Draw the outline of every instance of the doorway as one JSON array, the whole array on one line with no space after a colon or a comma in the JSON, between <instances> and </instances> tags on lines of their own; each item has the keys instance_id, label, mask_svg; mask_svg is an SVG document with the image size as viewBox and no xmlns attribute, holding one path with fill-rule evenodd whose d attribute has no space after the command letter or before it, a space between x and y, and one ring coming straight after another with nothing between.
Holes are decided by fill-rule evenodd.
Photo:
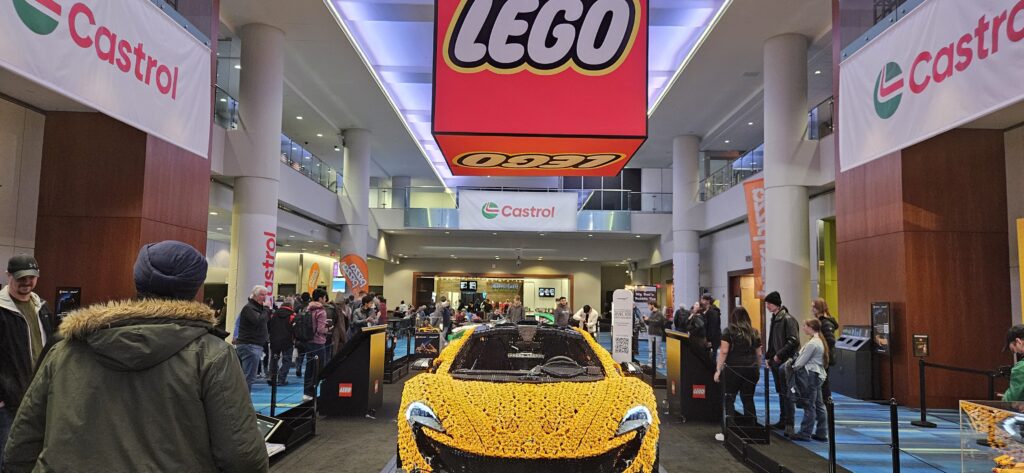
<instances>
[{"instance_id":1,"label":"doorway","mask_svg":"<svg viewBox=\"0 0 1024 473\"><path fill-rule=\"evenodd\" d=\"M753 328L759 332L763 332L762 313L762 301L756 297L753 269L734 271L728 273L729 281L729 291L728 312L722 315L725 319L736 307L744 307L747 311L750 317Z\"/></svg>"}]
</instances>

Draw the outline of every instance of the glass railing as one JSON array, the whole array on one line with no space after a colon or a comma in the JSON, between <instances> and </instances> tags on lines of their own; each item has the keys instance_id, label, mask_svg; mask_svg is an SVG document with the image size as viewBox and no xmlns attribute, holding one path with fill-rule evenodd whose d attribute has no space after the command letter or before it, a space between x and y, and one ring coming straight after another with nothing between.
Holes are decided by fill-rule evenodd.
<instances>
[{"instance_id":1,"label":"glass railing","mask_svg":"<svg viewBox=\"0 0 1024 473\"><path fill-rule=\"evenodd\" d=\"M700 186L700 198L703 202L722 193L753 175L762 171L764 164L764 145L762 144L739 158L728 163L701 181Z\"/></svg>"},{"instance_id":2,"label":"glass railing","mask_svg":"<svg viewBox=\"0 0 1024 473\"><path fill-rule=\"evenodd\" d=\"M281 133L281 153L280 158L282 162L292 169L302 174L332 192L338 192L341 174L304 148L303 146Z\"/></svg>"},{"instance_id":3,"label":"glass railing","mask_svg":"<svg viewBox=\"0 0 1024 473\"><path fill-rule=\"evenodd\" d=\"M834 129L834 99L831 97L815 106L809 113L808 118L807 139L812 140L819 140L833 133Z\"/></svg>"},{"instance_id":4,"label":"glass railing","mask_svg":"<svg viewBox=\"0 0 1024 473\"><path fill-rule=\"evenodd\" d=\"M372 188L370 196L370 208L449 209L458 208L458 192L471 190L497 192L534 192L577 193L577 211L613 211L651 213L672 213L672 193L636 192L625 190L591 190L544 188L502 187L459 187L451 191L441 186L391 187Z\"/></svg>"},{"instance_id":5,"label":"glass railing","mask_svg":"<svg viewBox=\"0 0 1024 473\"><path fill-rule=\"evenodd\" d=\"M217 85L215 89L214 114L213 120L217 125L229 130L234 130L238 128L238 101Z\"/></svg>"}]
</instances>

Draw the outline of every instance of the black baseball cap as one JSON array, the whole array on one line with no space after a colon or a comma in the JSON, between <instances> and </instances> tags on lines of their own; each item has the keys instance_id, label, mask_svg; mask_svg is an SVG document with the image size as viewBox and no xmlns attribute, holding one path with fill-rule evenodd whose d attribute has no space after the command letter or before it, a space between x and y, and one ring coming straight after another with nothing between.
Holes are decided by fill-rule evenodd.
<instances>
[{"instance_id":1,"label":"black baseball cap","mask_svg":"<svg viewBox=\"0 0 1024 473\"><path fill-rule=\"evenodd\" d=\"M1009 329L1006 335L1006 342L1003 347L1003 351L1006 351L1011 343L1018 338L1024 339L1024 324L1016 324Z\"/></svg>"},{"instance_id":2,"label":"black baseball cap","mask_svg":"<svg viewBox=\"0 0 1024 473\"><path fill-rule=\"evenodd\" d=\"M39 276L39 265L34 257L26 255L17 255L9 259L7 267L7 272L11 274L14 279L19 279L28 276Z\"/></svg>"}]
</instances>

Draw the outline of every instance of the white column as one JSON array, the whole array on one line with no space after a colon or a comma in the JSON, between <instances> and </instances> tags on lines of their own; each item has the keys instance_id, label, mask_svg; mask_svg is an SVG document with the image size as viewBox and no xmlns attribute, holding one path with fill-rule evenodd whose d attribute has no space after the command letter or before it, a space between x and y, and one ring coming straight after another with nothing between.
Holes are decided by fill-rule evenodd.
<instances>
[{"instance_id":1,"label":"white column","mask_svg":"<svg viewBox=\"0 0 1024 473\"><path fill-rule=\"evenodd\" d=\"M243 133L251 151L240 162L241 173L234 181L231 246L231 262L228 277L229 292L225 328L232 333L237 315L246 302L251 289L254 285L264 285L273 288L276 247L280 139L283 96L283 57L284 33L280 30L263 24L250 24L242 27L240 37L242 43L241 58L242 69L239 86L239 102L240 130L232 133Z\"/></svg>"},{"instance_id":2,"label":"white column","mask_svg":"<svg viewBox=\"0 0 1024 473\"><path fill-rule=\"evenodd\" d=\"M342 239L341 243L342 255L354 254L365 260L367 253L367 248L369 213L369 207L371 135L368 130L360 129L348 129L343 131L345 150L343 168L343 192L351 204L351 209L348 220L342 228Z\"/></svg>"},{"instance_id":3,"label":"white column","mask_svg":"<svg viewBox=\"0 0 1024 473\"><path fill-rule=\"evenodd\" d=\"M391 203L391 208L400 209L404 209L408 207L409 203L411 183L411 177L407 176L393 176L391 179L392 192Z\"/></svg>"},{"instance_id":4,"label":"white column","mask_svg":"<svg viewBox=\"0 0 1024 473\"><path fill-rule=\"evenodd\" d=\"M691 306L699 297L699 222L692 209L698 204L699 176L699 155L700 137L691 135L677 136L673 142L672 181L673 190L672 194L673 266L673 297L676 308L682 305Z\"/></svg>"},{"instance_id":5,"label":"white column","mask_svg":"<svg viewBox=\"0 0 1024 473\"><path fill-rule=\"evenodd\" d=\"M801 179L807 174L806 165L796 161L797 150L803 140L807 122L807 38L798 34L785 34L768 39L764 45L764 131L765 145L764 162L766 218L766 259L765 292L778 291L785 305L797 319L810 317L810 274L811 266L808 192Z\"/></svg>"}]
</instances>

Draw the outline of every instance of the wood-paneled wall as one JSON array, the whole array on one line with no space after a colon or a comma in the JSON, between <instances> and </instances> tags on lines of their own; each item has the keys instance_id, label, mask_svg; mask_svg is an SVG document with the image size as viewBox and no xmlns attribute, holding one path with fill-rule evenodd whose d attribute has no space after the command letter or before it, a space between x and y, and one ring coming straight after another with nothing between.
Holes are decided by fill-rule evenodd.
<instances>
[{"instance_id":1,"label":"wood-paneled wall","mask_svg":"<svg viewBox=\"0 0 1024 473\"><path fill-rule=\"evenodd\" d=\"M130 297L135 294L132 268L141 244L171 239L182 241L205 253L209 187L209 161L100 113L53 112L47 115L44 138L36 255L42 269L37 293L52 301L59 286L81 287L83 304Z\"/></svg>"},{"instance_id":2,"label":"wood-paneled wall","mask_svg":"<svg viewBox=\"0 0 1024 473\"><path fill-rule=\"evenodd\" d=\"M1004 333L1011 323L1006 216L1005 160L1002 131L957 129L836 176L837 244L839 271L839 308L844 324L870 324L870 302L891 301L894 309L893 338L896 399L902 404L917 405L919 393L917 359L913 357L911 342L912 334L930 335L931 362L988 370L1011 361L1001 350ZM957 399L982 398L986 395L985 377L928 370L928 405L952 407ZM880 359L875 374L882 395L889 396L888 360Z\"/></svg>"}]
</instances>

